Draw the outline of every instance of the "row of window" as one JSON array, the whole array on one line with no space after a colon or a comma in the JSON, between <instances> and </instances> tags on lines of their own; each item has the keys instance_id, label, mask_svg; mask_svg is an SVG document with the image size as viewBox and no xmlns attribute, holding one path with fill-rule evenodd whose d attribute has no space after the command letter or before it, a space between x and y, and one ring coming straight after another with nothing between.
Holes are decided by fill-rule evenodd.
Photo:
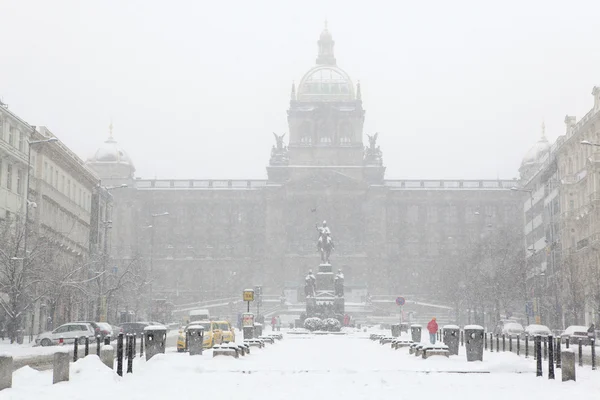
<instances>
[{"instance_id":1,"label":"row of window","mask_svg":"<svg viewBox=\"0 0 600 400\"><path fill-rule=\"evenodd\" d=\"M25 152L26 137L24 133L4 119L0 118L0 139L6 142L11 146L16 147L20 152Z\"/></svg>"},{"instance_id":2,"label":"row of window","mask_svg":"<svg viewBox=\"0 0 600 400\"><path fill-rule=\"evenodd\" d=\"M12 164L1 159L0 160L0 187L4 187L10 191L13 191L20 195L24 194L25 177L24 170L17 168Z\"/></svg>"},{"instance_id":3,"label":"row of window","mask_svg":"<svg viewBox=\"0 0 600 400\"><path fill-rule=\"evenodd\" d=\"M52 162L44 161L42 175L42 179L61 193L66 196L72 201L80 207L89 212L91 211L91 193L81 186L79 186L75 180L72 181L59 167L52 164ZM34 157L33 165L35 165L35 159Z\"/></svg>"}]
</instances>

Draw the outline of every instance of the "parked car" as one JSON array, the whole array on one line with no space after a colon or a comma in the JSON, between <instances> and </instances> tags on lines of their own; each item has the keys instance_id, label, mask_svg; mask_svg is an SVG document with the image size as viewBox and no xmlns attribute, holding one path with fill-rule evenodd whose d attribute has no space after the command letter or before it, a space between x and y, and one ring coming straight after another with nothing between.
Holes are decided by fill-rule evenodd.
<instances>
[{"instance_id":1,"label":"parked car","mask_svg":"<svg viewBox=\"0 0 600 400\"><path fill-rule=\"evenodd\" d=\"M215 321L219 330L221 337L221 342L235 342L235 333L229 322L223 320L221 321Z\"/></svg>"},{"instance_id":2,"label":"parked car","mask_svg":"<svg viewBox=\"0 0 600 400\"><path fill-rule=\"evenodd\" d=\"M526 327L525 332L526 333L530 336L541 336L546 337L552 335L552 332L547 326L543 325L535 324L531 324Z\"/></svg>"},{"instance_id":3,"label":"parked car","mask_svg":"<svg viewBox=\"0 0 600 400\"><path fill-rule=\"evenodd\" d=\"M105 337L110 335L112 339L113 336L114 338L111 325L107 323L90 321L76 321L73 323L83 323L90 324L94 329L95 336L100 335L100 336L103 341Z\"/></svg>"},{"instance_id":4,"label":"parked car","mask_svg":"<svg viewBox=\"0 0 600 400\"><path fill-rule=\"evenodd\" d=\"M78 322L74 323L68 323L62 325L50 332L45 332L38 335L35 340L35 343L44 346L48 346L60 343L61 338L64 343L73 343L75 338L79 338L80 342L84 342L86 337L90 338L94 338L95 334L95 329L91 324L82 322Z\"/></svg>"},{"instance_id":5,"label":"parked car","mask_svg":"<svg viewBox=\"0 0 600 400\"><path fill-rule=\"evenodd\" d=\"M512 319L505 319L498 321L498 322L493 331L493 334L496 335L501 335L503 332L505 325L511 323L518 323L516 320Z\"/></svg>"},{"instance_id":6,"label":"parked car","mask_svg":"<svg viewBox=\"0 0 600 400\"><path fill-rule=\"evenodd\" d=\"M588 328L584 326L579 326L573 325L568 327L561 335L561 342L565 343L567 338L569 338L570 343L575 344L579 343L578 342L580 338L585 346L590 344L590 339L588 335Z\"/></svg>"},{"instance_id":7,"label":"parked car","mask_svg":"<svg viewBox=\"0 0 600 400\"><path fill-rule=\"evenodd\" d=\"M511 336L522 335L525 331L523 327L520 323L514 322L508 322L503 325L503 327L501 333L507 336Z\"/></svg>"}]
</instances>

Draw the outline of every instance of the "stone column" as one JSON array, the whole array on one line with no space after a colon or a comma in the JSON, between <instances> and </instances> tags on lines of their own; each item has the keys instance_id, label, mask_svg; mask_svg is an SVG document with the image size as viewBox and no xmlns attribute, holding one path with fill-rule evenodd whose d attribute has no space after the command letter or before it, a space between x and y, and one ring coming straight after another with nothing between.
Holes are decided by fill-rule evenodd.
<instances>
[{"instance_id":1,"label":"stone column","mask_svg":"<svg viewBox=\"0 0 600 400\"><path fill-rule=\"evenodd\" d=\"M53 382L54 384L65 381L69 381L70 360L70 356L68 352L54 352L53 367Z\"/></svg>"}]
</instances>

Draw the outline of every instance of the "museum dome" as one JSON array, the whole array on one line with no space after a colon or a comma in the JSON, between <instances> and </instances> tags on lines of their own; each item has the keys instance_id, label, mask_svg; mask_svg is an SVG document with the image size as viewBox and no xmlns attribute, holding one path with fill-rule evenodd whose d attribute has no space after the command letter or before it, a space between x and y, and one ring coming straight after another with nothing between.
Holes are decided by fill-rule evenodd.
<instances>
[{"instance_id":1,"label":"museum dome","mask_svg":"<svg viewBox=\"0 0 600 400\"><path fill-rule=\"evenodd\" d=\"M98 164L102 163L123 164L133 167L133 163L131 159L124 149L121 148L113 137L112 132L112 126L111 124L109 138L98 148L92 157L87 160L88 163Z\"/></svg>"},{"instance_id":2,"label":"museum dome","mask_svg":"<svg viewBox=\"0 0 600 400\"><path fill-rule=\"evenodd\" d=\"M528 150L522 161L522 166L533 164L539 162L545 154L549 151L551 146L547 139L545 135L545 127L542 123L542 134L541 138L537 141L535 145Z\"/></svg>"},{"instance_id":3,"label":"museum dome","mask_svg":"<svg viewBox=\"0 0 600 400\"><path fill-rule=\"evenodd\" d=\"M302 79L298 87L298 101L350 101L356 99L353 84L348 74L336 65L336 60L334 56L334 42L331 34L326 25L320 35L318 43L319 50L316 62L317 65L309 70Z\"/></svg>"}]
</instances>

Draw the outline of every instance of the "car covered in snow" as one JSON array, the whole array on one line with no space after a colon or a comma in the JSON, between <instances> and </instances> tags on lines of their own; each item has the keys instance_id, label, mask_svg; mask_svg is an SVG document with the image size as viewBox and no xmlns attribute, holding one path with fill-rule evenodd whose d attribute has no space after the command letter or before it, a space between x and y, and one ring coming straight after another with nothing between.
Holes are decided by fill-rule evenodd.
<instances>
[{"instance_id":1,"label":"car covered in snow","mask_svg":"<svg viewBox=\"0 0 600 400\"><path fill-rule=\"evenodd\" d=\"M493 331L494 336L495 335L500 335L503 333L507 334L504 332L505 328L505 325L513 323L518 323L519 322L513 319L503 319L499 321L498 322Z\"/></svg>"},{"instance_id":2,"label":"car covered in snow","mask_svg":"<svg viewBox=\"0 0 600 400\"><path fill-rule=\"evenodd\" d=\"M588 328L584 326L573 325L568 327L561 335L561 342L565 343L568 337L571 344L577 344L580 339L585 346L590 344L590 335L588 335ZM592 333L591 337L594 337L594 333Z\"/></svg>"},{"instance_id":3,"label":"car covered in snow","mask_svg":"<svg viewBox=\"0 0 600 400\"><path fill-rule=\"evenodd\" d=\"M83 322L76 322L74 323L68 323L62 325L50 332L45 332L38 335L35 340L36 345L47 346L63 343L73 343L76 337L78 338L80 343L84 342L86 337L91 338L95 338L95 328L91 324Z\"/></svg>"},{"instance_id":4,"label":"car covered in snow","mask_svg":"<svg viewBox=\"0 0 600 400\"><path fill-rule=\"evenodd\" d=\"M525 332L527 334L530 336L541 336L546 337L552 335L552 332L547 326L538 324L531 324L526 327Z\"/></svg>"},{"instance_id":5,"label":"car covered in snow","mask_svg":"<svg viewBox=\"0 0 600 400\"><path fill-rule=\"evenodd\" d=\"M502 329L501 334L508 336L515 336L524 334L525 331L523 327L520 323L514 322L509 322L505 324L504 324Z\"/></svg>"}]
</instances>

